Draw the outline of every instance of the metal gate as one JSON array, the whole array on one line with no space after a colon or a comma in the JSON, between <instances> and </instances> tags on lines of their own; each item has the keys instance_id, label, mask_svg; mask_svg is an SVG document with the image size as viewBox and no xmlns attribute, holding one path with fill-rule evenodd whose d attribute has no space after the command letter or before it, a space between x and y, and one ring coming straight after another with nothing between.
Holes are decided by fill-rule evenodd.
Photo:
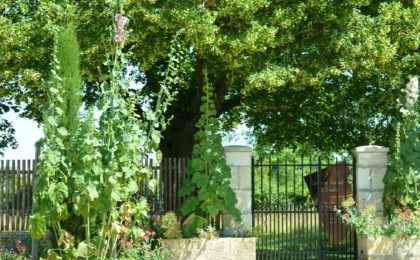
<instances>
[{"instance_id":1,"label":"metal gate","mask_svg":"<svg viewBox=\"0 0 420 260\"><path fill-rule=\"evenodd\" d=\"M252 159L252 198L253 226L258 235L257 250L257 259L356 259L357 254L357 244L355 232L341 221L336 212L336 208L341 207L341 202L349 197L355 198L355 158L335 158L291 156L281 157L260 156Z\"/></svg>"}]
</instances>

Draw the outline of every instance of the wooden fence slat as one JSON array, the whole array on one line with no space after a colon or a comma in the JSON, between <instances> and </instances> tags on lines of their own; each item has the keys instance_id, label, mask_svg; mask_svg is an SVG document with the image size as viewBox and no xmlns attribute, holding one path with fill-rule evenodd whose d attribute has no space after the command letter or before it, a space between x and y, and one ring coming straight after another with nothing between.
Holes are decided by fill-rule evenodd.
<instances>
[{"instance_id":1,"label":"wooden fence slat","mask_svg":"<svg viewBox=\"0 0 420 260\"><path fill-rule=\"evenodd\" d=\"M22 160L22 174L21 172L22 180L22 217L21 230L26 230L26 207L25 209L26 201L26 164L26 160Z\"/></svg>"},{"instance_id":2,"label":"wooden fence slat","mask_svg":"<svg viewBox=\"0 0 420 260\"><path fill-rule=\"evenodd\" d=\"M31 167L31 161L29 160L27 160L27 165L28 169L26 177L27 185L26 189L27 203L27 214L30 214L31 206L31 201L32 199L30 189L32 183L31 180L31 172L33 171L33 167Z\"/></svg>"},{"instance_id":3,"label":"wooden fence slat","mask_svg":"<svg viewBox=\"0 0 420 260\"><path fill-rule=\"evenodd\" d=\"M4 224L3 218L4 216L4 195L4 187L5 189L4 181L5 169L4 160L1 160L0 168L1 167L0 173L1 177L0 188L1 188L0 195L1 211L0 218L0 230L3 230Z\"/></svg>"},{"instance_id":4,"label":"wooden fence slat","mask_svg":"<svg viewBox=\"0 0 420 260\"><path fill-rule=\"evenodd\" d=\"M16 188L15 184L16 168L16 161L14 160L12 160L12 169L10 177L11 177L11 204L12 202L11 207L11 225L12 231L15 231L16 226L15 225L15 220L16 216L15 215L16 207L15 200Z\"/></svg>"},{"instance_id":5,"label":"wooden fence slat","mask_svg":"<svg viewBox=\"0 0 420 260\"><path fill-rule=\"evenodd\" d=\"M17 206L16 217L16 231L21 231L21 221L20 221L22 216L21 197L21 184L20 186L21 178L21 160L17 160L16 183L16 188L17 192L16 201Z\"/></svg>"},{"instance_id":6,"label":"wooden fence slat","mask_svg":"<svg viewBox=\"0 0 420 260\"><path fill-rule=\"evenodd\" d=\"M10 216L9 218L10 212L10 184L9 180L10 172L10 160L7 160L6 163L6 203L6 224L5 222L6 229L4 230L8 231L10 230L9 225Z\"/></svg>"}]
</instances>

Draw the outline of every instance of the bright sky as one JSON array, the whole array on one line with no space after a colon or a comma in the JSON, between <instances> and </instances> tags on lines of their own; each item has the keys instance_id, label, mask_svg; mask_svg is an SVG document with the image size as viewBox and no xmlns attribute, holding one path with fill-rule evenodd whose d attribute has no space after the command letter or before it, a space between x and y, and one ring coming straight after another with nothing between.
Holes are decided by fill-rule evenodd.
<instances>
[{"instance_id":1,"label":"bright sky","mask_svg":"<svg viewBox=\"0 0 420 260\"><path fill-rule=\"evenodd\" d=\"M19 146L17 149L6 149L4 153L4 157L0 157L0 159L35 159L35 149L34 145L36 141L42 137L43 135L42 129L38 127L36 122L32 120L20 118L18 117L17 113L12 111L2 115L2 118L11 121L16 131L15 133L15 137L18 142Z\"/></svg>"},{"instance_id":2,"label":"bright sky","mask_svg":"<svg viewBox=\"0 0 420 260\"><path fill-rule=\"evenodd\" d=\"M18 142L19 146L17 149L6 149L2 158L0 155L0 159L34 159L35 155L35 149L34 145L36 141L40 139L43 135L42 129L38 127L37 123L35 121L18 117L18 115L12 111L1 116L5 119L11 121L16 131L15 137ZM227 137L223 138L223 145L243 145L250 146L244 133L245 132L250 130L241 124L236 130Z\"/></svg>"}]
</instances>

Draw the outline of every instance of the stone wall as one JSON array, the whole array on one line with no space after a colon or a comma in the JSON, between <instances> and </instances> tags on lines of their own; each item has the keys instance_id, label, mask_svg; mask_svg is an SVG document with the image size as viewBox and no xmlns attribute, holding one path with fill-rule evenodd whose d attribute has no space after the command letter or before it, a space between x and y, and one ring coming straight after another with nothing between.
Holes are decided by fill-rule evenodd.
<instances>
[{"instance_id":1,"label":"stone wall","mask_svg":"<svg viewBox=\"0 0 420 260\"><path fill-rule=\"evenodd\" d=\"M375 238L367 238L363 236L358 237L360 243L359 252L359 260L416 260L420 260L420 238L393 238L382 236Z\"/></svg>"},{"instance_id":2,"label":"stone wall","mask_svg":"<svg viewBox=\"0 0 420 260\"><path fill-rule=\"evenodd\" d=\"M256 260L256 238L217 238L215 239L171 239L162 241L163 246L169 250L171 254L164 258L166 259L173 260L177 260L181 259L186 260L220 260L224 259L237 260Z\"/></svg>"}]
</instances>

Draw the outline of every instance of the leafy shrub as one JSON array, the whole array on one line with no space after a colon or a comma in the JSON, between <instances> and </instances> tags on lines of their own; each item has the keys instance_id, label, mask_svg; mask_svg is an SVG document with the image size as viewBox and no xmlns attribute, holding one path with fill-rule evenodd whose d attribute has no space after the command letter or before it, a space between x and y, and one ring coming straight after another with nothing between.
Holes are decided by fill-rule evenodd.
<instances>
[{"instance_id":1,"label":"leafy shrub","mask_svg":"<svg viewBox=\"0 0 420 260\"><path fill-rule=\"evenodd\" d=\"M402 209L396 208L387 220L376 216L376 208L375 204L370 204L364 208L360 205L356 206L352 198L351 198L342 203L345 210L337 210L337 212L345 223L349 224L358 234L362 234L371 237L377 237L381 235L392 237L397 237L420 236L420 209L415 210L409 209Z\"/></svg>"}]
</instances>

